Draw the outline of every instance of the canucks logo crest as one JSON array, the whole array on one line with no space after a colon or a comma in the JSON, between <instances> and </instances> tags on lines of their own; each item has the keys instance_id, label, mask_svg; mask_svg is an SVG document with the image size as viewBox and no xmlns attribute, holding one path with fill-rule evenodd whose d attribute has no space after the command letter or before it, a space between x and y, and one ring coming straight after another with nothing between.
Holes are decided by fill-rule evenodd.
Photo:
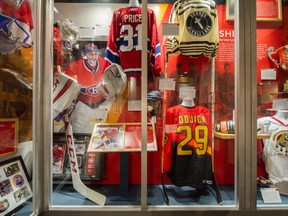
<instances>
[{"instance_id":1,"label":"canucks logo crest","mask_svg":"<svg viewBox=\"0 0 288 216\"><path fill-rule=\"evenodd\" d=\"M186 21L186 27L188 32L194 36L201 37L206 35L211 31L212 27L212 21L209 15L206 13L202 11L197 11L192 13L191 13L188 17Z\"/></svg>"},{"instance_id":2,"label":"canucks logo crest","mask_svg":"<svg viewBox=\"0 0 288 216\"><path fill-rule=\"evenodd\" d=\"M274 147L279 155L288 156L288 131L279 131L273 136L272 141Z\"/></svg>"}]
</instances>

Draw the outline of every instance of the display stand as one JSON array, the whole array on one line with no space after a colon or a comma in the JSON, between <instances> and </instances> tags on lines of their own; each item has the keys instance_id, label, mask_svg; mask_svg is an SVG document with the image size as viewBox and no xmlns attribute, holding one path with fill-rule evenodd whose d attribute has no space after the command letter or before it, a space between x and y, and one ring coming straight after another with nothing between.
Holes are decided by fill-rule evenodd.
<instances>
[{"instance_id":1,"label":"display stand","mask_svg":"<svg viewBox=\"0 0 288 216\"><path fill-rule=\"evenodd\" d=\"M120 155L120 183L118 188L115 188L111 191L110 198L111 201L132 201L136 200L136 189L131 187L129 189L129 152L121 152Z\"/></svg>"},{"instance_id":2,"label":"display stand","mask_svg":"<svg viewBox=\"0 0 288 216\"><path fill-rule=\"evenodd\" d=\"M217 138L224 139L235 139L235 134L226 134L218 132L214 132L214 136ZM257 134L257 139L270 139L270 135L268 134Z\"/></svg>"},{"instance_id":3,"label":"display stand","mask_svg":"<svg viewBox=\"0 0 288 216\"><path fill-rule=\"evenodd\" d=\"M116 152L120 153L120 181L119 185L111 190L109 196L111 201L132 201L136 200L136 187L129 187L129 153L134 152L141 152L141 141L137 139L138 135L136 134L141 131L141 127L140 123L99 123L95 124L93 132L91 138L88 150L89 153L103 152L107 153ZM147 150L153 152L157 151L157 145L156 138L155 127L153 123L148 123L148 133L150 138L147 144ZM110 143L105 141L106 136L102 137L100 135L110 131L114 129L114 141ZM100 145L95 143L102 143Z\"/></svg>"}]
</instances>

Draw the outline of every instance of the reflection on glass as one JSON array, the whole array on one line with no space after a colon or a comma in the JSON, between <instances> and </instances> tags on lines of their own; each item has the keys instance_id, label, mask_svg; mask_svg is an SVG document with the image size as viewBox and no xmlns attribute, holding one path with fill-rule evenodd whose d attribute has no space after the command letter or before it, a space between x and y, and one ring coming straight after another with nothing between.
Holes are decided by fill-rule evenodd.
<instances>
[{"instance_id":1,"label":"reflection on glass","mask_svg":"<svg viewBox=\"0 0 288 216\"><path fill-rule=\"evenodd\" d=\"M257 126L258 131L257 150L257 203L258 207L275 207L275 204L283 206L287 206L288 202L287 195L288 197L288 171L287 167L288 163L287 128L287 113L288 108L287 97L287 34L284 30L284 26L280 25L282 18L278 19L282 13L284 23L287 18L286 10L287 8L287 3L280 1L268 1L270 2L259 1L257 4L257 18L264 17L266 22L258 22L257 29L257 90L258 100L257 109L258 113ZM270 22L273 20L278 20L278 22ZM268 11L264 13L266 7ZM278 7L279 3L282 7Z\"/></svg>"},{"instance_id":2,"label":"reflection on glass","mask_svg":"<svg viewBox=\"0 0 288 216\"><path fill-rule=\"evenodd\" d=\"M148 184L148 195L150 190L152 195L147 198L151 205L183 205L187 206L206 205L235 205L234 182L234 141L235 125L233 112L234 104L234 25L225 19L225 4L216 5L214 1L198 1L196 6L195 1L178 1L173 5L156 4L150 6L158 9L157 19L164 23L179 23L179 32L167 36L160 33L161 52L162 68L165 79L159 81L159 89L162 93L161 104L162 109L159 114L155 115L157 139L160 151L148 153ZM163 199L155 199L159 196Z\"/></svg>"},{"instance_id":3,"label":"reflection on glass","mask_svg":"<svg viewBox=\"0 0 288 216\"><path fill-rule=\"evenodd\" d=\"M1 1L0 4L0 66L0 159L1 163L0 170L0 186L1 190L0 203L0 215L6 215L16 213L28 214L32 213L32 192L30 187L32 170L33 153L32 148L32 107L33 53L33 41L32 34L33 24L31 6L32 1L26 0L21 1ZM12 165L10 161L14 161Z\"/></svg>"},{"instance_id":4,"label":"reflection on glass","mask_svg":"<svg viewBox=\"0 0 288 216\"><path fill-rule=\"evenodd\" d=\"M140 175L141 157L141 86L142 14L142 9L137 1L130 1L129 4L88 4L64 4L58 3L54 5L58 12L55 16L54 35L54 75L53 106L54 133L53 146L53 176L54 190L52 203L56 205L64 205L83 204L83 195L93 201L85 205L111 205L140 204L140 189L141 179ZM159 45L154 13L149 11L148 19L154 26L150 29L149 52L149 72L152 76L159 76L160 70L158 59L160 47ZM149 147L152 151L157 150L154 123L149 123L148 127ZM89 183L90 192L81 191L77 186L75 178L78 182ZM81 16L70 15L68 11L77 11ZM105 10L105 16L97 16L94 20L95 14L102 14ZM72 127L64 127L69 122ZM74 143L70 141L73 134ZM73 196L78 198L71 202ZM75 193L75 189L79 192Z\"/></svg>"}]
</instances>

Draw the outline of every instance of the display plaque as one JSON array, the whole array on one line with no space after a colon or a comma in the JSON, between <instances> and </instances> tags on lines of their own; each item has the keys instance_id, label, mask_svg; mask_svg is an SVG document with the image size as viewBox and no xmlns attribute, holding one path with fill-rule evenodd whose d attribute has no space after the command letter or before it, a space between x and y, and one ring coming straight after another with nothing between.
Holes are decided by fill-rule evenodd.
<instances>
[{"instance_id":1,"label":"display plaque","mask_svg":"<svg viewBox=\"0 0 288 216\"><path fill-rule=\"evenodd\" d=\"M280 0L256 0L257 22L258 21L282 21L282 1ZM235 0L226 0L226 20L234 20L234 8Z\"/></svg>"},{"instance_id":2,"label":"display plaque","mask_svg":"<svg viewBox=\"0 0 288 216\"><path fill-rule=\"evenodd\" d=\"M141 151L141 123L99 123L95 125L88 148L88 152L137 152ZM157 151L157 146L155 130L155 125L152 123L147 123L147 151Z\"/></svg>"},{"instance_id":3,"label":"display plaque","mask_svg":"<svg viewBox=\"0 0 288 216\"><path fill-rule=\"evenodd\" d=\"M7 119L0 119L0 156L2 156L8 154L15 153L17 149L18 139L18 119L16 118L11 118Z\"/></svg>"}]
</instances>

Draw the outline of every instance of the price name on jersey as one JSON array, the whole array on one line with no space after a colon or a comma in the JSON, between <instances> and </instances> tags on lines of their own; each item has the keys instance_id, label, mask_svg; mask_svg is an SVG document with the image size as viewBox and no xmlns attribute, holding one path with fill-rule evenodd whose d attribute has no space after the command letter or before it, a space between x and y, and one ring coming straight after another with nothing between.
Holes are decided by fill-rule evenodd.
<instances>
[{"instance_id":1,"label":"price name on jersey","mask_svg":"<svg viewBox=\"0 0 288 216\"><path fill-rule=\"evenodd\" d=\"M127 23L141 23L142 21L142 14L126 14L128 15L124 15L124 22Z\"/></svg>"},{"instance_id":2,"label":"price name on jersey","mask_svg":"<svg viewBox=\"0 0 288 216\"><path fill-rule=\"evenodd\" d=\"M191 13L188 17L186 21L186 27L188 32L193 35L199 37L205 36L206 35L211 31L212 27L212 21L209 15L206 13L202 11L198 11Z\"/></svg>"}]
</instances>

